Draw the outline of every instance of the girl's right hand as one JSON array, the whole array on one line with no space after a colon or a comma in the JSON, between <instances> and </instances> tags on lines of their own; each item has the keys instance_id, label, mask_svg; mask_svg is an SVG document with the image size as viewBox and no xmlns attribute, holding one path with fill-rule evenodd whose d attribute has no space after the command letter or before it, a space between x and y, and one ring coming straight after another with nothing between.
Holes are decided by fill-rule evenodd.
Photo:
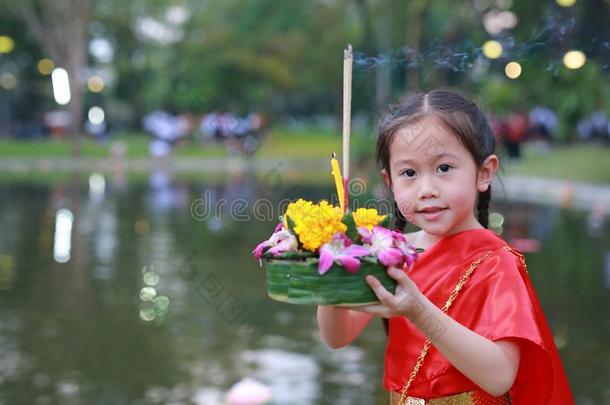
<instances>
[{"instance_id":1,"label":"girl's right hand","mask_svg":"<svg viewBox=\"0 0 610 405\"><path fill-rule=\"evenodd\" d=\"M409 278L405 272L400 269L393 267L387 269L389 275L398 282L394 294L390 293L375 277L370 275L366 277L366 281L373 290L380 301L379 304L351 307L351 309L368 313L387 318L398 316L406 317L410 319L414 319L420 315L424 308L423 304L424 296L413 281Z\"/></svg>"}]
</instances>

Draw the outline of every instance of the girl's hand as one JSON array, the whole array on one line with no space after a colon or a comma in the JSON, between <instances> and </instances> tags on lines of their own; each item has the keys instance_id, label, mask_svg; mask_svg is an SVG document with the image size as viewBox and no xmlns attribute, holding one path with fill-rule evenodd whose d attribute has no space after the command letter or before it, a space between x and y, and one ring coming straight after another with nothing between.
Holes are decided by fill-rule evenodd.
<instances>
[{"instance_id":1,"label":"girl's hand","mask_svg":"<svg viewBox=\"0 0 610 405\"><path fill-rule=\"evenodd\" d=\"M401 316L414 319L420 315L424 308L422 300L425 298L412 280L408 277L404 271L394 267L390 267L386 270L390 276L397 281L396 289L394 294L390 293L379 281L376 277L370 275L366 277L366 281L373 290L381 303L376 304L352 307L349 308L356 311L366 312L386 318Z\"/></svg>"}]
</instances>

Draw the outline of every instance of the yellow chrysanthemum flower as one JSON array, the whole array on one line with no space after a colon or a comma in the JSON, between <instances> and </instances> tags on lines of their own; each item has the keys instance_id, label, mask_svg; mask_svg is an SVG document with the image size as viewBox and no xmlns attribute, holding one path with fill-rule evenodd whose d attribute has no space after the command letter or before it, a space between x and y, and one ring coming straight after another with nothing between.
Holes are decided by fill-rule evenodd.
<instances>
[{"instance_id":1,"label":"yellow chrysanthemum flower","mask_svg":"<svg viewBox=\"0 0 610 405\"><path fill-rule=\"evenodd\" d=\"M353 212L353 217L355 221L357 227L365 227L370 230L376 225L377 225L386 217L378 214L376 208L360 208Z\"/></svg>"},{"instance_id":2,"label":"yellow chrysanthemum flower","mask_svg":"<svg viewBox=\"0 0 610 405\"><path fill-rule=\"evenodd\" d=\"M332 205L325 201L321 201L318 205L311 202L300 199L288 205L284 218L284 225L288 227L287 220L288 216L295 223L294 230L304 248L311 251L315 251L323 244L331 241L333 235L338 232L343 233L347 230L347 226L342 222L343 214L340 208Z\"/></svg>"}]
</instances>

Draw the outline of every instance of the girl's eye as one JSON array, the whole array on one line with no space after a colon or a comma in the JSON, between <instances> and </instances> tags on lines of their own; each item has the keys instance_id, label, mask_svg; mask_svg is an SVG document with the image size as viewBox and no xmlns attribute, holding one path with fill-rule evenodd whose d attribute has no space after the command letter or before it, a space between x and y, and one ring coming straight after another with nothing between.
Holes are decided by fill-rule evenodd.
<instances>
[{"instance_id":1,"label":"girl's eye","mask_svg":"<svg viewBox=\"0 0 610 405\"><path fill-rule=\"evenodd\" d=\"M416 174L415 170L411 169L406 169L400 174L408 177L412 177Z\"/></svg>"},{"instance_id":2,"label":"girl's eye","mask_svg":"<svg viewBox=\"0 0 610 405\"><path fill-rule=\"evenodd\" d=\"M438 168L440 172L445 173L449 172L449 171L454 167L448 164L440 164Z\"/></svg>"}]
</instances>

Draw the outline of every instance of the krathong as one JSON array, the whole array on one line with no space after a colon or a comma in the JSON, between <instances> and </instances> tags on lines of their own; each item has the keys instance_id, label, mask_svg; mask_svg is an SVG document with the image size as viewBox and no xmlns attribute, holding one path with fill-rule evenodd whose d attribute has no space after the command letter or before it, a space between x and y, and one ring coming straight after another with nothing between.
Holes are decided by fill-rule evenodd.
<instances>
[{"instance_id":1,"label":"krathong","mask_svg":"<svg viewBox=\"0 0 610 405\"><path fill-rule=\"evenodd\" d=\"M317 203L300 199L289 204L270 238L259 244L252 253L266 269L268 295L275 300L298 304L339 305L360 305L377 302L377 297L365 281L366 275L372 274L391 292L395 291L396 283L387 273L387 267L410 268L417 259L418 250L411 245L402 233L390 229L390 216L381 214L374 208L359 208L353 211L348 208L349 152L352 50L350 45L344 54L343 178L334 152L331 161L331 171L336 187L338 206L323 200Z\"/></svg>"}]
</instances>

